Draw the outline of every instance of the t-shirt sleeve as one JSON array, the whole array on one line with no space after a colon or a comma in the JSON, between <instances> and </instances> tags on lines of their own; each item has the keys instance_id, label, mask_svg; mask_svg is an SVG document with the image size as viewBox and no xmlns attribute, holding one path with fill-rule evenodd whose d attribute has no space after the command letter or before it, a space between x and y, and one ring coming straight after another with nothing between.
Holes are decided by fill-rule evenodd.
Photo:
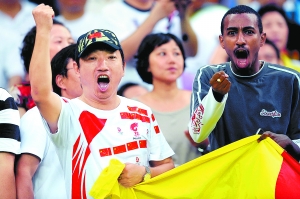
<instances>
[{"instance_id":1,"label":"t-shirt sleeve","mask_svg":"<svg viewBox=\"0 0 300 199\"><path fill-rule=\"evenodd\" d=\"M163 134L163 133L159 127L157 122L152 112L149 113L150 117L150 126L151 124L149 135L149 144L148 146L150 154L150 158L149 156L150 161L160 161L172 156L175 154L173 150L172 150L170 146L167 142Z\"/></svg>"},{"instance_id":2,"label":"t-shirt sleeve","mask_svg":"<svg viewBox=\"0 0 300 199\"><path fill-rule=\"evenodd\" d=\"M21 143L20 149L20 153L27 153L32 154L38 157L39 157L41 161L44 157L45 150L48 145L47 144L47 140L50 141L50 139L47 134L45 127L42 120L42 117L39 112L36 106L35 108L31 109L24 114L21 119L20 125Z\"/></svg>"},{"instance_id":3,"label":"t-shirt sleeve","mask_svg":"<svg viewBox=\"0 0 300 199\"><path fill-rule=\"evenodd\" d=\"M20 153L19 152L20 142L20 129L19 131L20 117L19 112L13 98L11 96L7 91L1 88L0 89L0 151L3 152L10 152L16 154Z\"/></svg>"}]
</instances>

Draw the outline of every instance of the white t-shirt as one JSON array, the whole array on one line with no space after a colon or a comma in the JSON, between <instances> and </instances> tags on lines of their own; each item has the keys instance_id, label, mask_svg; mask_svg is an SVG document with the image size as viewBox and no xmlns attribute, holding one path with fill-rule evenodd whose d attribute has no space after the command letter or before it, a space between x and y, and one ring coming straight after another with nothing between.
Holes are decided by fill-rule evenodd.
<instances>
[{"instance_id":1,"label":"white t-shirt","mask_svg":"<svg viewBox=\"0 0 300 199\"><path fill-rule=\"evenodd\" d=\"M24 79L25 75L25 69L23 65L23 63L21 59L19 45L20 47L20 41L17 39L15 39L19 36L14 32L9 31L4 29L1 29L0 34L0 66L0 87L2 87L8 90L10 89L8 84L11 77L18 76Z\"/></svg>"},{"instance_id":2,"label":"white t-shirt","mask_svg":"<svg viewBox=\"0 0 300 199\"><path fill-rule=\"evenodd\" d=\"M0 58L1 56L0 65L0 87L8 88L7 82L9 78L16 75L24 77L25 75L25 70L20 55L20 50L23 44L22 42L25 36L31 28L35 26L35 22L32 15L32 11L37 5L27 0L20 0L21 5L21 9L14 18L10 17L5 12L0 11L0 24L1 32L8 31L8 37L3 38L0 35Z\"/></svg>"},{"instance_id":3,"label":"white t-shirt","mask_svg":"<svg viewBox=\"0 0 300 199\"><path fill-rule=\"evenodd\" d=\"M105 27L105 21L103 21L101 15L97 13L93 13L85 12L85 14L81 17L79 19L73 20L69 20L65 19L62 15L57 16L55 19L60 22L62 23L70 30L71 34L72 35L75 42L77 41L78 37L87 32L94 29L103 29L108 27Z\"/></svg>"},{"instance_id":4,"label":"white t-shirt","mask_svg":"<svg viewBox=\"0 0 300 199\"><path fill-rule=\"evenodd\" d=\"M21 48L21 43L23 40L25 36L31 28L35 26L35 22L33 17L32 14L32 10L38 5L27 0L20 0L21 5L21 9L14 18L13 18L9 16L5 13L1 11L0 12L0 24L1 30L6 30L14 32L17 36L12 38L16 40L20 42L20 46Z\"/></svg>"},{"instance_id":5,"label":"white t-shirt","mask_svg":"<svg viewBox=\"0 0 300 199\"><path fill-rule=\"evenodd\" d=\"M89 192L103 169L108 166L111 159L115 158L125 163L133 163L141 165L148 166L150 160L159 161L172 156L174 153L168 144L159 128L150 108L142 103L122 97L120 97L121 101L119 106L116 109L107 111L93 108L78 99L73 99L67 102L62 101L62 108L58 123L58 132L50 135L57 148L59 157L63 167L66 182L69 186L66 187L70 198L80 199L85 197L91 199Z\"/></svg>"},{"instance_id":6,"label":"white t-shirt","mask_svg":"<svg viewBox=\"0 0 300 199\"><path fill-rule=\"evenodd\" d=\"M37 107L34 107L26 112L22 117L20 124L21 142L20 153L28 153L36 156L41 159L40 163L32 179L35 199L67 199L66 193L65 184L63 177L63 172L54 146L51 140L47 134L42 118L39 111Z\"/></svg>"}]
</instances>

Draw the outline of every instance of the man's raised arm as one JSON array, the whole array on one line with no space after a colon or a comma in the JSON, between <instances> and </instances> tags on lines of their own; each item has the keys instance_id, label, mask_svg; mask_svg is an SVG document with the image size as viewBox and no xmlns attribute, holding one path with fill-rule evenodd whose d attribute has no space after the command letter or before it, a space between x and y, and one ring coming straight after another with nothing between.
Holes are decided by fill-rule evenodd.
<instances>
[{"instance_id":1,"label":"man's raised arm","mask_svg":"<svg viewBox=\"0 0 300 199\"><path fill-rule=\"evenodd\" d=\"M51 79L52 75L50 63L50 33L52 28L53 22L54 12L52 8L43 4L39 4L32 12L36 25L36 35L34 48L30 64L29 71L29 75L31 87L31 94L34 100L42 115L46 120L51 130L51 132L55 132L57 129L57 123L61 108L61 104L60 97L53 92L52 91L52 86Z\"/></svg>"}]
</instances>

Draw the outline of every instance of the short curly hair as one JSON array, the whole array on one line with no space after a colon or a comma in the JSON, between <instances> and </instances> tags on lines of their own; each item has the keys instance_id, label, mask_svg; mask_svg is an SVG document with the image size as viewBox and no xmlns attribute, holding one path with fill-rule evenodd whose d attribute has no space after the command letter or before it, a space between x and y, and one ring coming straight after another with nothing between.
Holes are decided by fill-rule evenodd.
<instances>
[{"instance_id":1,"label":"short curly hair","mask_svg":"<svg viewBox=\"0 0 300 199\"><path fill-rule=\"evenodd\" d=\"M32 55L34 47L36 34L36 26L34 26L28 31L24 38L22 42L23 46L22 46L20 55L23 61L24 66L27 73L29 73L29 68L30 62ZM53 20L53 24L55 24L60 25L65 27L64 24L54 19Z\"/></svg>"},{"instance_id":2,"label":"short curly hair","mask_svg":"<svg viewBox=\"0 0 300 199\"><path fill-rule=\"evenodd\" d=\"M150 34L145 37L142 41L138 49L136 56L135 55L136 61L136 68L139 75L143 81L147 83L152 84L153 76L152 78L152 73L148 71L149 65L149 57L153 50L157 47L167 43L173 39L179 48L182 54L184 62L184 70L186 66L185 61L186 58L184 49L181 40L177 39L179 38L174 35L169 33L157 33L155 34Z\"/></svg>"},{"instance_id":3,"label":"short curly hair","mask_svg":"<svg viewBox=\"0 0 300 199\"><path fill-rule=\"evenodd\" d=\"M228 15L235 14L245 14L243 13L249 14L253 14L255 15L257 19L257 23L259 30L260 33L263 33L263 27L261 17L255 10L248 6L244 5L238 5L228 10L224 15L221 21L221 33L223 36L224 30L224 23L225 19Z\"/></svg>"}]
</instances>

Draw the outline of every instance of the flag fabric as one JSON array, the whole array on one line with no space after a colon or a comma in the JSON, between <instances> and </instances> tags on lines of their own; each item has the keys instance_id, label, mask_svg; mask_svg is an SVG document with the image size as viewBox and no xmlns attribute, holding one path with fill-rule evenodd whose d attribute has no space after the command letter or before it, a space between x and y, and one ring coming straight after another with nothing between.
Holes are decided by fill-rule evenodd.
<instances>
[{"instance_id":1,"label":"flag fabric","mask_svg":"<svg viewBox=\"0 0 300 199\"><path fill-rule=\"evenodd\" d=\"M254 135L225 146L184 164L142 183L136 185L131 188L125 188L119 184L117 178L121 173L125 165L115 159L111 161L109 166L105 168L95 183L89 194L96 199L108 198L117 199L121 198L130 199L195 199L199 198L210 199L226 199L230 198L239 199L255 198L262 199L300 199L300 164L294 159L282 148L269 137L259 142L257 140L261 135Z\"/></svg>"}]
</instances>

